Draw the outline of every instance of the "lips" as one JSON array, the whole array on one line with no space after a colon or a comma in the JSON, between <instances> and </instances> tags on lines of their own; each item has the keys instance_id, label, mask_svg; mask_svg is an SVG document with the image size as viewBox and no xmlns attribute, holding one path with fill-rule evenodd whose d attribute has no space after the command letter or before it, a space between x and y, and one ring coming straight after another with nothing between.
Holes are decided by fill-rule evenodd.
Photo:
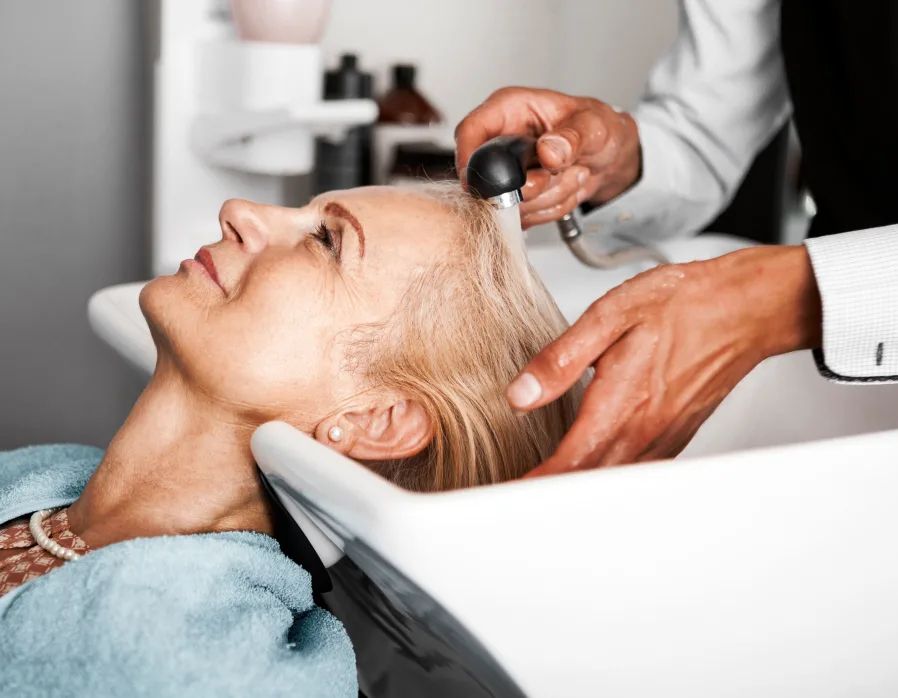
<instances>
[{"instance_id":1,"label":"lips","mask_svg":"<svg viewBox=\"0 0 898 698\"><path fill-rule=\"evenodd\" d=\"M225 292L220 280L211 253L205 248L201 248L196 254L194 258L206 271L214 282Z\"/></svg>"}]
</instances>

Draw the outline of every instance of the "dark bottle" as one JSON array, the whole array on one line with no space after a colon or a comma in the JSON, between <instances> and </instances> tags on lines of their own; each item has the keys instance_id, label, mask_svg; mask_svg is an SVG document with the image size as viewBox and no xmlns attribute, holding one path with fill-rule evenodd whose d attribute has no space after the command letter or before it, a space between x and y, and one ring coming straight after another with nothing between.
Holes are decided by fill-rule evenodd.
<instances>
[{"instance_id":1,"label":"dark bottle","mask_svg":"<svg viewBox=\"0 0 898 698\"><path fill-rule=\"evenodd\" d=\"M441 115L415 87L416 66L405 64L398 64L393 67L393 87L378 101L379 111L378 123L421 125L435 124L441 121Z\"/></svg>"},{"instance_id":2,"label":"dark bottle","mask_svg":"<svg viewBox=\"0 0 898 698\"><path fill-rule=\"evenodd\" d=\"M316 140L316 173L314 187L316 193L367 185L372 183L372 146L370 125L348 129L344 140L334 141L321 137ZM359 70L356 56L352 54L343 54L338 69L324 73L324 100L372 98L372 75Z\"/></svg>"},{"instance_id":3,"label":"dark bottle","mask_svg":"<svg viewBox=\"0 0 898 698\"><path fill-rule=\"evenodd\" d=\"M455 153L453 149L444 147L434 143L426 142L398 143L395 148L393 161L389 176L388 183L395 185L421 180L434 181L458 179L455 168Z\"/></svg>"}]
</instances>

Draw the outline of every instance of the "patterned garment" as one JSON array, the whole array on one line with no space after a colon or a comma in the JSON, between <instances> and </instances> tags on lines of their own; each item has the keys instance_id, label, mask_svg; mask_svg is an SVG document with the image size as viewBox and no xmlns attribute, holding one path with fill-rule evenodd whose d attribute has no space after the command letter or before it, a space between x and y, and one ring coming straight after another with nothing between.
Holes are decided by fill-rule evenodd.
<instances>
[{"instance_id":1,"label":"patterned garment","mask_svg":"<svg viewBox=\"0 0 898 698\"><path fill-rule=\"evenodd\" d=\"M36 544L29 529L30 515L9 522L0 528L0 596L24 583L41 576L51 570L64 564L64 560L56 557ZM66 509L61 509L42 522L42 527L51 539L63 547L71 549L81 554L89 552L89 546L69 529ZM21 550L15 554L4 551Z\"/></svg>"}]
</instances>

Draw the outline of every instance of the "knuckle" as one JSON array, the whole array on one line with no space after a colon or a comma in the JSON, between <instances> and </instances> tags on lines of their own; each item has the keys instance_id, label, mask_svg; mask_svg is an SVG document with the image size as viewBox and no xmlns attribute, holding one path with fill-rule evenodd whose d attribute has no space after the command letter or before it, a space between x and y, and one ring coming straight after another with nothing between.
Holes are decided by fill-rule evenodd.
<instances>
[{"instance_id":1,"label":"knuckle","mask_svg":"<svg viewBox=\"0 0 898 698\"><path fill-rule=\"evenodd\" d=\"M561 182L544 191L537 200L533 200L539 213L545 216L547 221L556 220L578 206L578 190L569 183Z\"/></svg>"},{"instance_id":2,"label":"knuckle","mask_svg":"<svg viewBox=\"0 0 898 698\"><path fill-rule=\"evenodd\" d=\"M594 97L583 97L579 103L583 112L592 116L604 119L608 113L612 111L608 104Z\"/></svg>"},{"instance_id":3,"label":"knuckle","mask_svg":"<svg viewBox=\"0 0 898 698\"><path fill-rule=\"evenodd\" d=\"M582 321L590 326L594 326L603 320L606 307L613 298L612 296L614 289L592 302L582 316Z\"/></svg>"},{"instance_id":4,"label":"knuckle","mask_svg":"<svg viewBox=\"0 0 898 698\"><path fill-rule=\"evenodd\" d=\"M521 216L522 214L522 226L532 227L535 226L540 225L546 222L545 216L541 215L538 211L530 212L526 212L522 209Z\"/></svg>"},{"instance_id":5,"label":"knuckle","mask_svg":"<svg viewBox=\"0 0 898 698\"><path fill-rule=\"evenodd\" d=\"M556 216L562 215L562 209L571 197L572 193L568 184L562 181L556 183L544 193L542 201L542 206L547 212Z\"/></svg>"},{"instance_id":6,"label":"knuckle","mask_svg":"<svg viewBox=\"0 0 898 698\"><path fill-rule=\"evenodd\" d=\"M557 379L564 377L568 369L576 358L576 354L568 347L567 343L554 343L547 346L541 354L542 359L541 366L550 378Z\"/></svg>"},{"instance_id":7,"label":"knuckle","mask_svg":"<svg viewBox=\"0 0 898 698\"><path fill-rule=\"evenodd\" d=\"M579 189L581 185L590 174L589 168L581 164L574 164L568 170L567 175L574 189Z\"/></svg>"},{"instance_id":8,"label":"knuckle","mask_svg":"<svg viewBox=\"0 0 898 698\"><path fill-rule=\"evenodd\" d=\"M572 126L566 126L559 128L555 133L566 139L571 145L572 149L575 155L579 148L582 138L580 131L576 128Z\"/></svg>"},{"instance_id":9,"label":"knuckle","mask_svg":"<svg viewBox=\"0 0 898 698\"><path fill-rule=\"evenodd\" d=\"M535 179L524 186L524 195L525 203L530 203L542 196L548 191L548 181L544 179Z\"/></svg>"},{"instance_id":10,"label":"knuckle","mask_svg":"<svg viewBox=\"0 0 898 698\"><path fill-rule=\"evenodd\" d=\"M541 212L535 213L532 215L530 225L532 226L536 225L540 225L553 222L556 218L553 214L543 211Z\"/></svg>"},{"instance_id":11,"label":"knuckle","mask_svg":"<svg viewBox=\"0 0 898 698\"><path fill-rule=\"evenodd\" d=\"M520 214L522 218L526 216L531 217L537 214L539 211L537 207L534 207L533 202L526 200L520 204Z\"/></svg>"},{"instance_id":12,"label":"knuckle","mask_svg":"<svg viewBox=\"0 0 898 698\"><path fill-rule=\"evenodd\" d=\"M492 92L487 99L487 102L495 101L499 101L507 99L513 99L521 95L525 90L515 86L504 86Z\"/></svg>"},{"instance_id":13,"label":"knuckle","mask_svg":"<svg viewBox=\"0 0 898 698\"><path fill-rule=\"evenodd\" d=\"M534 187L540 187L545 188L549 181L549 173L542 169L534 169L527 172L527 185Z\"/></svg>"},{"instance_id":14,"label":"knuckle","mask_svg":"<svg viewBox=\"0 0 898 698\"><path fill-rule=\"evenodd\" d=\"M554 208L557 204L560 196L557 186L552 186L545 189L536 196L528 200L532 205L532 210L543 215L547 215L551 218Z\"/></svg>"},{"instance_id":15,"label":"knuckle","mask_svg":"<svg viewBox=\"0 0 898 698\"><path fill-rule=\"evenodd\" d=\"M694 278L694 265L699 263L692 262L684 264L663 264L641 273L621 285L621 296L628 293L634 299L638 299L644 304L646 299L657 301L675 294L690 278Z\"/></svg>"},{"instance_id":16,"label":"knuckle","mask_svg":"<svg viewBox=\"0 0 898 698\"><path fill-rule=\"evenodd\" d=\"M575 189L572 193L570 193L560 206L560 215L564 215L573 211L580 203L579 189Z\"/></svg>"}]
</instances>

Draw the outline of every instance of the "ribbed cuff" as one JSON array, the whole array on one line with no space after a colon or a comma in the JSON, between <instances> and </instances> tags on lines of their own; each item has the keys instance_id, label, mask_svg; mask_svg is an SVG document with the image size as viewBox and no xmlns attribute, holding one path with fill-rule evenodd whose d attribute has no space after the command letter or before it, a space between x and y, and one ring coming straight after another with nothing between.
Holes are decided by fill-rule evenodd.
<instances>
[{"instance_id":1,"label":"ribbed cuff","mask_svg":"<svg viewBox=\"0 0 898 698\"><path fill-rule=\"evenodd\" d=\"M822 303L823 319L823 348L814 355L822 374L831 379L842 382L898 382L898 226L887 227L810 239L805 242L817 281Z\"/></svg>"}]
</instances>

